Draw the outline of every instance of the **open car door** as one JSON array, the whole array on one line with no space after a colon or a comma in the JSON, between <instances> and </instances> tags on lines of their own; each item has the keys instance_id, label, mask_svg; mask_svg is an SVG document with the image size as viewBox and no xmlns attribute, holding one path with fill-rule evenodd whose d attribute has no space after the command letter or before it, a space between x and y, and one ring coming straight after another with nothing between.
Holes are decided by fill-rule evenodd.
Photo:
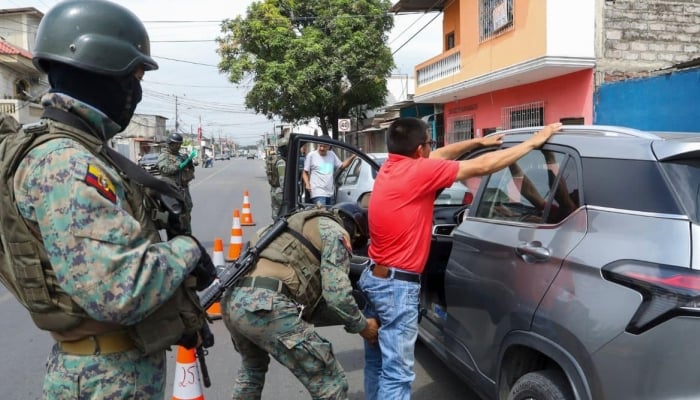
<instances>
[{"instance_id":1,"label":"open car door","mask_svg":"<svg viewBox=\"0 0 700 400\"><path fill-rule=\"evenodd\" d=\"M278 217L283 216L300 209L314 206L315 205L306 201L309 196L305 196L302 178L303 165L302 161L308 153L317 149L319 144L328 144L333 152L342 160L354 155L362 159L376 171L380 170L379 166L375 160L357 148L349 144L335 140L316 136L292 133L289 138L287 147L285 175L283 193L283 198ZM350 268L350 277L354 288L363 269L368 264L367 247L360 249L353 249L353 258ZM371 191L361 195L357 203L361 207L366 209Z\"/></svg>"}]
</instances>

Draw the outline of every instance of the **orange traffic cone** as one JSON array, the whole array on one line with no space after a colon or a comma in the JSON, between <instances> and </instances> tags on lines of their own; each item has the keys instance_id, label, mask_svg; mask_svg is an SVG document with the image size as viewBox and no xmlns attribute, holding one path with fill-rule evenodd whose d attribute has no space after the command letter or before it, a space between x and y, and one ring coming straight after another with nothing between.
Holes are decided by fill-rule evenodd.
<instances>
[{"instance_id":1,"label":"orange traffic cone","mask_svg":"<svg viewBox=\"0 0 700 400\"><path fill-rule=\"evenodd\" d=\"M213 256L212 260L214 265L217 267L226 265L225 264L223 252L223 243L222 239L218 237L214 239L213 252ZM222 318L221 306L219 300L210 306L207 310L208 316L213 320L217 320Z\"/></svg>"},{"instance_id":2,"label":"orange traffic cone","mask_svg":"<svg viewBox=\"0 0 700 400\"><path fill-rule=\"evenodd\" d=\"M226 260L229 261L235 261L239 256L241 252L243 243L243 232L241 226L239 210L234 208L233 216L233 220L231 232L231 236L229 245L228 254Z\"/></svg>"},{"instance_id":3,"label":"orange traffic cone","mask_svg":"<svg viewBox=\"0 0 700 400\"><path fill-rule=\"evenodd\" d=\"M173 393L172 400L204 400L200 379L198 367L196 361L195 349L187 349L179 345L178 348L173 386Z\"/></svg>"},{"instance_id":4,"label":"orange traffic cone","mask_svg":"<svg viewBox=\"0 0 700 400\"><path fill-rule=\"evenodd\" d=\"M248 191L244 191L244 195L242 207L241 221L241 225L246 226L251 226L255 225L255 224L251 210Z\"/></svg>"}]
</instances>

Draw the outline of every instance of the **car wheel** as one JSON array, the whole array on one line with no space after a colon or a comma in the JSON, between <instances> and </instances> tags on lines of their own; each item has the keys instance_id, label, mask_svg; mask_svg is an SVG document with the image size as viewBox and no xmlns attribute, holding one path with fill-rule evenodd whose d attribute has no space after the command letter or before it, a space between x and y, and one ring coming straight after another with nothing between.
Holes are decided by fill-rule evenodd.
<instances>
[{"instance_id":1,"label":"car wheel","mask_svg":"<svg viewBox=\"0 0 700 400\"><path fill-rule=\"evenodd\" d=\"M572 400L573 398L567 379L562 372L555 370L544 370L527 373L518 379L512 388L508 396L508 400Z\"/></svg>"}]
</instances>

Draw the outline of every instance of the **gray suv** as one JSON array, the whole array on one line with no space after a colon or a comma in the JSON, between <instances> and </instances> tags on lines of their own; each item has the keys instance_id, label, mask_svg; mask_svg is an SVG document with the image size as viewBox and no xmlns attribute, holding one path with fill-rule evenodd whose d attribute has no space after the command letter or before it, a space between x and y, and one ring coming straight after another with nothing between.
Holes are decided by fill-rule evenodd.
<instances>
[{"instance_id":1,"label":"gray suv","mask_svg":"<svg viewBox=\"0 0 700 400\"><path fill-rule=\"evenodd\" d=\"M696 373L700 351L694 344L700 333L700 134L654 133L609 126L566 126L543 147L533 151L509 167L488 176L461 182L475 196L468 206L435 206L431 253L422 279L420 340L485 399L514 400L606 399L621 400L700 398L700 374ZM540 127L506 130L504 148L522 142Z\"/></svg>"}]
</instances>

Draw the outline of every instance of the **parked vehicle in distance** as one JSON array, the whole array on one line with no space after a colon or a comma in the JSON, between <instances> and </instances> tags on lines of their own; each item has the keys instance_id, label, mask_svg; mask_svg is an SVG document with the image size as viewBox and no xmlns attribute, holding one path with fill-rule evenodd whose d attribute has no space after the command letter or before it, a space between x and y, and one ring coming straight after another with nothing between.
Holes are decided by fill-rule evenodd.
<instances>
[{"instance_id":1,"label":"parked vehicle in distance","mask_svg":"<svg viewBox=\"0 0 700 400\"><path fill-rule=\"evenodd\" d=\"M377 171L372 170L371 166L360 158L355 158L348 167L338 172L335 178L335 197L336 203L345 202L357 202L360 196L364 193L372 191L373 186ZM388 153L368 153L366 154L381 166L388 156Z\"/></svg>"},{"instance_id":2,"label":"parked vehicle in distance","mask_svg":"<svg viewBox=\"0 0 700 400\"><path fill-rule=\"evenodd\" d=\"M157 162L159 157L159 153L148 153L139 158L138 164L147 171L152 174L158 174L160 173L157 166Z\"/></svg>"},{"instance_id":3,"label":"parked vehicle in distance","mask_svg":"<svg viewBox=\"0 0 700 400\"><path fill-rule=\"evenodd\" d=\"M357 202L362 194L372 191L377 171L373 171L369 164L360 158L355 158L348 167L338 173L335 179L336 185L336 203L345 202ZM473 197L469 189L460 182L455 182L452 187L443 190L436 196L435 205L458 205L471 204ZM388 153L368 153L366 154L381 166L388 157Z\"/></svg>"},{"instance_id":4,"label":"parked vehicle in distance","mask_svg":"<svg viewBox=\"0 0 700 400\"><path fill-rule=\"evenodd\" d=\"M255 158L255 153L251 152L248 152L246 155L246 159L255 159L256 157Z\"/></svg>"},{"instance_id":5,"label":"parked vehicle in distance","mask_svg":"<svg viewBox=\"0 0 700 400\"><path fill-rule=\"evenodd\" d=\"M655 133L611 126L566 126L541 148L532 151L515 163L495 173L461 182L474 196L471 205L436 204L430 256L421 279L419 339L472 388L488 400L594 400L601 399L632 400L698 398L700 382L694 372L700 351L693 343L700 334L700 194L700 134ZM505 131L503 148L526 141L539 127ZM355 255L350 278L355 282L367 261ZM465 158L477 157L493 149L480 149Z\"/></svg>"}]
</instances>

